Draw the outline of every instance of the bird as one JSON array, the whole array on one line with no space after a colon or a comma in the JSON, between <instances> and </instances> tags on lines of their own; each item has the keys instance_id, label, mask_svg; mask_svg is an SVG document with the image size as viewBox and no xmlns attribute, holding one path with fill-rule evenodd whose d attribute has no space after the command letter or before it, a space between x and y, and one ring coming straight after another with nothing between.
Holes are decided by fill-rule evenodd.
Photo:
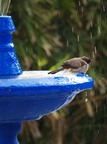
<instances>
[{"instance_id":1,"label":"bird","mask_svg":"<svg viewBox=\"0 0 107 144\"><path fill-rule=\"evenodd\" d=\"M55 70L48 72L48 74L56 74L56 73L61 71L66 70L65 72L67 72L67 71L73 74L79 73L83 73L86 74L87 70L88 72L89 66L93 61L92 59L86 56L81 56L83 57L75 57L65 61L61 66L62 67L60 67Z\"/></svg>"}]
</instances>

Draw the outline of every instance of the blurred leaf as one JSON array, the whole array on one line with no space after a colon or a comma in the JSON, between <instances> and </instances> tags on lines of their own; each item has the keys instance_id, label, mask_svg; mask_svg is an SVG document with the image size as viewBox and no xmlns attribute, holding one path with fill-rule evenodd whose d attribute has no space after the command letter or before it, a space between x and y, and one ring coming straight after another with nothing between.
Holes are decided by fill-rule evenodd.
<instances>
[{"instance_id":1,"label":"blurred leaf","mask_svg":"<svg viewBox=\"0 0 107 144\"><path fill-rule=\"evenodd\" d=\"M0 0L0 15L6 15L8 11L11 0Z\"/></svg>"},{"instance_id":2,"label":"blurred leaf","mask_svg":"<svg viewBox=\"0 0 107 144\"><path fill-rule=\"evenodd\" d=\"M39 69L40 69L49 62L45 59L43 58L39 59L38 58L38 63Z\"/></svg>"}]
</instances>

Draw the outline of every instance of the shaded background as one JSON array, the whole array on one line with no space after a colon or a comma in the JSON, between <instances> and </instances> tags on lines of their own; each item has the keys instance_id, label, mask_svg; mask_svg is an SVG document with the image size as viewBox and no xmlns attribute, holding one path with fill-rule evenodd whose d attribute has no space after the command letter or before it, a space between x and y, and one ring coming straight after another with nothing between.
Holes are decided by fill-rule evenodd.
<instances>
[{"instance_id":1,"label":"shaded background","mask_svg":"<svg viewBox=\"0 0 107 144\"><path fill-rule=\"evenodd\" d=\"M49 115L44 117L38 121L35 121L23 123L23 127L22 131L19 136L21 144L63 144L107 144L107 88L106 90L107 82L107 73L106 75L107 69L107 17L107 0L12 0L11 3L8 14L12 16L17 30L14 34L13 39L18 57L23 70L45 70L50 69L52 70L60 66L63 62L63 61L76 56L82 56L84 55L92 57L94 60L93 66L89 68L88 74L95 80L95 84L93 89L78 94L76 98L67 106L59 111L53 113Z\"/></svg>"}]
</instances>

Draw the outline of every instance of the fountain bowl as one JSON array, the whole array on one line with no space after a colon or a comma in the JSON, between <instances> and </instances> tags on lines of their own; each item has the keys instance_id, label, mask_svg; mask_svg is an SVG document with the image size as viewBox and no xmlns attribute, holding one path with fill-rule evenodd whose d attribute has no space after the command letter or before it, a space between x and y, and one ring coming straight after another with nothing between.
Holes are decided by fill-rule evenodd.
<instances>
[{"instance_id":1,"label":"fountain bowl","mask_svg":"<svg viewBox=\"0 0 107 144\"><path fill-rule=\"evenodd\" d=\"M93 82L92 78L87 75L83 74L71 75L67 75L63 76L63 74L51 75L48 74L48 71L24 71L21 75L17 76L9 76L1 77L0 80L0 122L18 122L36 119L40 119L42 116L50 113L59 109L63 107L69 103L74 99L77 94L84 90L89 89L93 87Z\"/></svg>"}]
</instances>

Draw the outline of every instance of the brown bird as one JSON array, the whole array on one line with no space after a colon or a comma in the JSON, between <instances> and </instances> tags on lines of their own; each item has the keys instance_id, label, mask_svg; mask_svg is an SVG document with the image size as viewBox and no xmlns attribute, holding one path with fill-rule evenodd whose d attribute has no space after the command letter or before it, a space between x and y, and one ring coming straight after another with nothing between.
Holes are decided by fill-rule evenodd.
<instances>
[{"instance_id":1,"label":"brown bird","mask_svg":"<svg viewBox=\"0 0 107 144\"><path fill-rule=\"evenodd\" d=\"M94 61L88 57L84 56L80 57L76 57L66 61L61 65L61 67L55 70L49 72L48 74L54 74L60 71L65 70L75 74L76 73L85 73L88 71L89 65L92 64L90 63Z\"/></svg>"}]
</instances>

